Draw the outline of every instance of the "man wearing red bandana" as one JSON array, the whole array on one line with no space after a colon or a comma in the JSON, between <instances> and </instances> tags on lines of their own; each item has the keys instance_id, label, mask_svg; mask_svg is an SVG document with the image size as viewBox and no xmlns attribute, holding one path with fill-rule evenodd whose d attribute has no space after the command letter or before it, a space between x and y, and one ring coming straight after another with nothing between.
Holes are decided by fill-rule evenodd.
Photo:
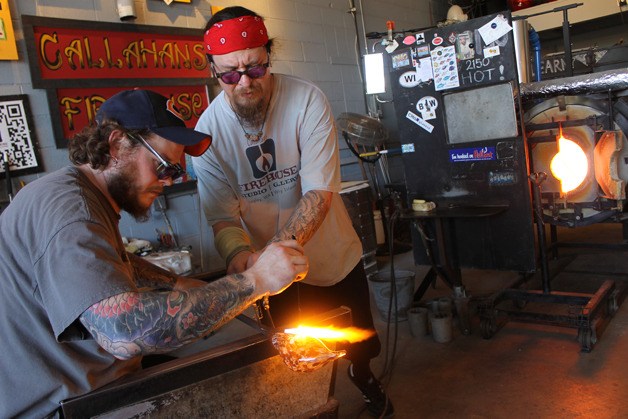
<instances>
[{"instance_id":1,"label":"man wearing red bandana","mask_svg":"<svg viewBox=\"0 0 628 419\"><path fill-rule=\"evenodd\" d=\"M310 262L308 276L297 286L291 286L280 295L270 298L270 315L263 319L277 327L293 325L310 316L342 306L351 307L354 326L373 331L370 339L346 346L350 378L362 392L370 413L379 417L391 417L394 412L392 404L370 368L370 360L380 353L381 345L373 324L367 280L361 259L362 247L340 195L340 162L335 123L329 103L320 89L310 82L293 76L271 73L272 44L262 18L244 7L228 7L215 14L206 25L204 40L212 75L217 78L222 90L199 119L196 129L213 136L212 148L193 160L202 205L207 219L214 232L216 249L225 260L228 273L242 272L256 263L259 253L271 243L294 237L304 248Z\"/></svg>"}]
</instances>

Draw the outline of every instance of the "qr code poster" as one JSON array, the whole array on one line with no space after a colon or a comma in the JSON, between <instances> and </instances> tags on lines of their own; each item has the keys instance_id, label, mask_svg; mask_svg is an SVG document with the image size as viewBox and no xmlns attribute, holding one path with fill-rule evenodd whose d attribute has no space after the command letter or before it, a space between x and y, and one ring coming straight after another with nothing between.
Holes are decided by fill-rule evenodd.
<instances>
[{"instance_id":1,"label":"qr code poster","mask_svg":"<svg viewBox=\"0 0 628 419\"><path fill-rule=\"evenodd\" d=\"M9 164L9 173L11 176L42 171L39 165L36 144L37 144L32 127L30 109L27 95L16 95L12 96L0 96L0 173L5 177L6 165L7 160Z\"/></svg>"}]
</instances>

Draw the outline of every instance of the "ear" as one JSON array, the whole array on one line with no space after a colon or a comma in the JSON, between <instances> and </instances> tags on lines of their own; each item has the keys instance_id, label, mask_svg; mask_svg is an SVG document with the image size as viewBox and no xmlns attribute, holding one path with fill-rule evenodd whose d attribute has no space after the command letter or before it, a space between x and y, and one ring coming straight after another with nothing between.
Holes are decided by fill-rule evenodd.
<instances>
[{"instance_id":1,"label":"ear","mask_svg":"<svg viewBox=\"0 0 628 419\"><path fill-rule=\"evenodd\" d=\"M112 162L119 159L124 142L127 141L124 132L121 130L116 129L111 132L108 139L109 147L109 152Z\"/></svg>"}]
</instances>

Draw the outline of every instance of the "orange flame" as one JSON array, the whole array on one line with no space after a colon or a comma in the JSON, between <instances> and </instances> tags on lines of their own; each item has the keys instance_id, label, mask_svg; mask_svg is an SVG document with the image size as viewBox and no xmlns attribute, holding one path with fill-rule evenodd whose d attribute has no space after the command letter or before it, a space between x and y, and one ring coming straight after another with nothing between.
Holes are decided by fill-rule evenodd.
<instances>
[{"instance_id":1,"label":"orange flame","mask_svg":"<svg viewBox=\"0 0 628 419\"><path fill-rule=\"evenodd\" d=\"M324 340L339 341L346 341L353 343L368 339L368 338L374 334L374 331L352 327L342 328L336 328L332 326L326 327L313 327L302 325L295 328L285 329L284 333L297 335L301 337L312 337Z\"/></svg>"},{"instance_id":2,"label":"orange flame","mask_svg":"<svg viewBox=\"0 0 628 419\"><path fill-rule=\"evenodd\" d=\"M552 173L561 183L561 190L564 194L577 188L586 178L588 171L588 164L586 155L580 146L575 142L564 137L562 131L562 127L559 127L560 131L558 140L558 152L553 158L550 164L550 169Z\"/></svg>"}]
</instances>

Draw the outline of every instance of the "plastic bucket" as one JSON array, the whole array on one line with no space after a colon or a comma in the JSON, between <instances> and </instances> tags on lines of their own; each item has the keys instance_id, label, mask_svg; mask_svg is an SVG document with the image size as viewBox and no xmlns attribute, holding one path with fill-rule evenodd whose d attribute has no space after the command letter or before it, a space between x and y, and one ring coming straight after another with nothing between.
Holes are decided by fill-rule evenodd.
<instances>
[{"instance_id":1,"label":"plastic bucket","mask_svg":"<svg viewBox=\"0 0 628 419\"><path fill-rule=\"evenodd\" d=\"M427 327L428 309L423 307L413 307L408 310L408 321L411 333L413 337L424 337L427 333Z\"/></svg>"},{"instance_id":2,"label":"plastic bucket","mask_svg":"<svg viewBox=\"0 0 628 419\"><path fill-rule=\"evenodd\" d=\"M395 285L397 300L396 312L394 300L392 302L392 307L390 304L392 295L391 274L390 270L386 270L375 274L369 278L370 288L377 308L381 316L384 321L400 321L407 320L407 312L411 305L413 298L415 273L411 271L395 271ZM391 307L391 315L389 319L389 307Z\"/></svg>"},{"instance_id":3,"label":"plastic bucket","mask_svg":"<svg viewBox=\"0 0 628 419\"><path fill-rule=\"evenodd\" d=\"M440 314L431 316L430 320L433 340L439 343L446 343L451 341L453 337L452 314Z\"/></svg>"}]
</instances>

